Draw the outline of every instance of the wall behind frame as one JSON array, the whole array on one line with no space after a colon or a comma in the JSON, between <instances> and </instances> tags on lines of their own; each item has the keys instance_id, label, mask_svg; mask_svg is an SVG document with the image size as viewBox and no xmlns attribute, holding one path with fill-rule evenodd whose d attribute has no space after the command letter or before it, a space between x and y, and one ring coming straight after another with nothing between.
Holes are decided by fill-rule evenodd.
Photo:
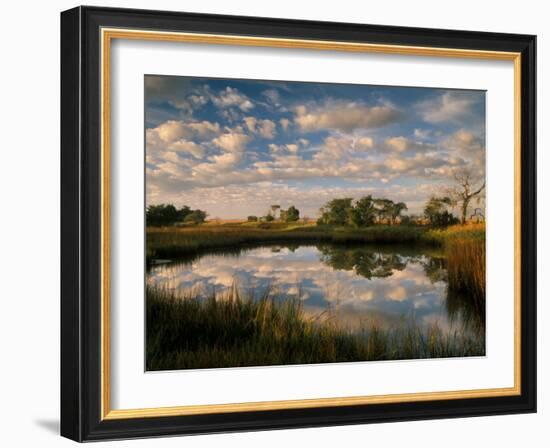
<instances>
[{"instance_id":1,"label":"wall behind frame","mask_svg":"<svg viewBox=\"0 0 550 448\"><path fill-rule=\"evenodd\" d=\"M73 446L71 441L58 437L59 393L59 16L60 11L76 6L78 2L60 0L49 2L11 2L4 6L3 15L6 19L1 29L3 69L0 73L2 140L2 174L0 178L2 205L0 240L2 277L0 295L3 307L0 317L0 339L2 343L1 397L0 417L5 423L0 439L7 446L38 444L46 447ZM550 251L550 238L541 231L539 237L539 414L533 415L474 418L254 433L174 438L98 444L93 446L176 447L184 443L189 447L224 446L228 448L298 446L307 444L322 447L362 444L398 446L454 447L494 445L502 447L544 446L549 437L550 411L550 393L544 378L549 363L542 356L542 346L550 346L550 334L540 323L550 319L549 311L541 299L549 294L550 271L544 255ZM428 0L412 2L404 0L382 3L341 0L337 2L299 2L288 0L261 2L250 0L217 0L97 1L84 2L90 5L273 17L534 34L538 34L538 124L550 121L550 97L544 82L550 61L546 40L550 33L544 3L533 0L483 2L467 0L454 4ZM538 161L539 230L549 223L550 206L542 207L550 187L550 176L544 174L550 167L550 157L539 150ZM541 124L538 129L538 147L544 149L547 135Z\"/></svg>"}]
</instances>

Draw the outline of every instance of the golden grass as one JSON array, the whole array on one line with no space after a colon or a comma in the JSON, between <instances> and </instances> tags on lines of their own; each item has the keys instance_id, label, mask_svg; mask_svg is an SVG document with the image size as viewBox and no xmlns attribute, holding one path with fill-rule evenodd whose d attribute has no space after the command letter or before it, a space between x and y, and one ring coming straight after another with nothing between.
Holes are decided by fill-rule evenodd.
<instances>
[{"instance_id":1,"label":"golden grass","mask_svg":"<svg viewBox=\"0 0 550 448\"><path fill-rule=\"evenodd\" d=\"M175 369L323 363L380 360L432 358L482 355L486 352L483 336L479 337L456 332L446 334L435 324L427 328L421 328L412 320L404 320L402 324L391 328L384 328L376 320L365 322L359 330L353 332L339 326L334 319L319 320L306 315L301 301L294 296L282 297L273 295L268 289L260 298L241 296L237 290L227 297L211 297L202 299L191 296L182 297L168 290L147 287L147 370L171 370Z\"/></svg>"},{"instance_id":2,"label":"golden grass","mask_svg":"<svg viewBox=\"0 0 550 448\"><path fill-rule=\"evenodd\" d=\"M454 290L468 293L477 302L485 301L486 267L486 247L484 239L467 238L460 236L448 240L445 245L445 250L447 258L447 267L449 284Z\"/></svg>"}]
</instances>

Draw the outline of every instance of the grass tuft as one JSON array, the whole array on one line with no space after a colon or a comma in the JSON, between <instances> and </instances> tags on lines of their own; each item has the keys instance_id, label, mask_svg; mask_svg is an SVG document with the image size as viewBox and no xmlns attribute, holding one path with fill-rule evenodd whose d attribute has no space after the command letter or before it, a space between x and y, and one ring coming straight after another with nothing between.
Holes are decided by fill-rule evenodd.
<instances>
[{"instance_id":1,"label":"grass tuft","mask_svg":"<svg viewBox=\"0 0 550 448\"><path fill-rule=\"evenodd\" d=\"M384 328L375 320L365 321L358 331L352 331L341 327L331 318L320 319L307 316L300 301L293 297L276 297L268 290L260 299L249 296L242 297L235 287L228 295L202 299L176 296L173 292L153 287L147 287L147 370L163 370L322 363L452 357L484 355L485 347L483 337L472 337L459 333L445 334L436 324L424 331L411 320L405 321L399 327Z\"/></svg>"}]
</instances>

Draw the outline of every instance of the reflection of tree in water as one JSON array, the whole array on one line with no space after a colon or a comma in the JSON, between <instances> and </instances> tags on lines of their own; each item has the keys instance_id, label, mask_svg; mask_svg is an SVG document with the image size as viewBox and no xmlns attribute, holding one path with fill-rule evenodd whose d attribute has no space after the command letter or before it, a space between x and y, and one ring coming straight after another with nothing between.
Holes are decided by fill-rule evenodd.
<instances>
[{"instance_id":1,"label":"reflection of tree in water","mask_svg":"<svg viewBox=\"0 0 550 448\"><path fill-rule=\"evenodd\" d=\"M321 245L317 247L321 254L321 261L335 269L340 270L352 270L357 274L368 279L377 278L385 278L391 276L394 270L402 271L407 265L409 259L398 254L392 253L387 253L359 248L340 247L327 245Z\"/></svg>"},{"instance_id":2,"label":"reflection of tree in water","mask_svg":"<svg viewBox=\"0 0 550 448\"><path fill-rule=\"evenodd\" d=\"M432 284L443 282L447 287L443 306L451 323L460 324L462 331L471 331L479 334L485 331L485 302L477 302L466 294L454 292L448 288L447 275L447 260L440 253L429 248L421 251L415 247L398 247L392 246L382 247L332 245L327 243L315 245L320 254L320 261L336 270L352 271L356 274L369 280L379 278L389 278L396 271L402 271L410 264L421 266L426 276ZM298 243L284 244L279 243L271 245L259 245L239 246L209 250L202 253L196 253L179 259L168 265L163 265L165 269L181 264L190 265L205 255L213 255L227 257L237 257L259 247L268 248L273 254L280 253L284 248L292 253L302 246ZM327 278L324 296L333 298L332 303L339 305L340 297L344 292L340 283ZM302 297L301 284L297 279L296 284L296 297ZM275 285L271 283L267 289L278 293ZM258 285L250 285L254 289ZM255 296L258 291L250 296Z\"/></svg>"},{"instance_id":3,"label":"reflection of tree in water","mask_svg":"<svg viewBox=\"0 0 550 448\"><path fill-rule=\"evenodd\" d=\"M442 281L445 282L447 281L447 270L446 259L442 257L422 257L424 258L420 261L428 278L432 284Z\"/></svg>"},{"instance_id":4,"label":"reflection of tree in water","mask_svg":"<svg viewBox=\"0 0 550 448\"><path fill-rule=\"evenodd\" d=\"M461 322L465 329L480 333L485 331L485 303L478 302L469 297L451 290L447 286L447 298L445 302L449 321L452 322Z\"/></svg>"},{"instance_id":5,"label":"reflection of tree in water","mask_svg":"<svg viewBox=\"0 0 550 448\"><path fill-rule=\"evenodd\" d=\"M485 328L485 303L481 303L466 295L452 290L447 283L447 263L446 259L442 257L426 257L421 262L425 272L432 284L441 281L447 284L445 305L449 321L452 322L461 322L465 330L470 330L476 332L483 332Z\"/></svg>"},{"instance_id":6,"label":"reflection of tree in water","mask_svg":"<svg viewBox=\"0 0 550 448\"><path fill-rule=\"evenodd\" d=\"M390 277L394 271L403 271L409 263L420 264L429 280L433 284L440 282L447 284L447 261L445 257L437 256L415 255L403 255L393 252L385 252L381 249L377 249L361 247L345 247L330 245L319 245L317 247L321 254L321 261L335 269L353 271L357 274L368 279ZM483 332L485 328L485 304L476 301L469 297L450 290L447 285L445 307L449 321L457 323L461 323L463 331Z\"/></svg>"}]
</instances>

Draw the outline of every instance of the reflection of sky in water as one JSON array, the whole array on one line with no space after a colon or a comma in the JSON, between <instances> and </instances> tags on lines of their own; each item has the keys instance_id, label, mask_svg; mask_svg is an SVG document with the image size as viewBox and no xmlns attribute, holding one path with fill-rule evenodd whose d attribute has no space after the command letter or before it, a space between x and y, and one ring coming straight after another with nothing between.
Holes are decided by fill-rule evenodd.
<instances>
[{"instance_id":1,"label":"reflection of sky in water","mask_svg":"<svg viewBox=\"0 0 550 448\"><path fill-rule=\"evenodd\" d=\"M446 283L441 279L430 279L426 273L425 266L430 260L429 256L420 254L404 256L385 252L380 257L394 257L397 261L396 268L388 267L386 278L373 276L369 279L359 274L352 263L347 270L338 268L338 264L328 262L316 246L301 246L294 250L284 247L261 247L244 251L239 255L216 254L203 256L189 263L176 263L154 266L148 273L148 283L175 290L185 296L209 296L214 293L221 297L230 293L236 287L239 291L259 297L269 288L275 296L293 296L302 299L305 311L312 315L319 314L330 308L342 324L354 326L363 320L373 317L390 325L414 317L417 324L426 325L437 323L443 331L453 330L461 323L449 321L446 309ZM373 256L373 249L353 249L363 251L368 256ZM347 252L332 248L340 256L347 256Z\"/></svg>"}]
</instances>

